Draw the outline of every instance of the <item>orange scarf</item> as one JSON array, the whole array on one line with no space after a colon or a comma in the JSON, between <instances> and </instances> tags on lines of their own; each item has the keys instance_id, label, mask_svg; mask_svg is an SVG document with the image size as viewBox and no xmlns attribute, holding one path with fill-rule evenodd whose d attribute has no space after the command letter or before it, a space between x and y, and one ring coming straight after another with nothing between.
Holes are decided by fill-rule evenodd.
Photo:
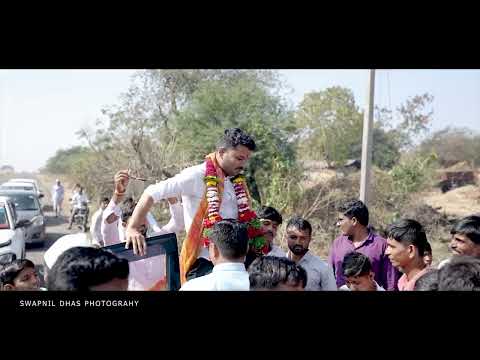
<instances>
[{"instance_id":1,"label":"orange scarf","mask_svg":"<svg viewBox=\"0 0 480 360\"><path fill-rule=\"evenodd\" d=\"M182 246L180 257L180 269L181 283L186 282L186 274L193 264L194 264L203 245L201 240L203 228L203 221L207 213L208 206L206 196L206 185L203 194L202 199L193 220ZM216 169L218 177L222 180L218 184L218 195L221 204L224 185L223 181L225 176L216 159L214 152L206 156L212 160Z\"/></svg>"}]
</instances>

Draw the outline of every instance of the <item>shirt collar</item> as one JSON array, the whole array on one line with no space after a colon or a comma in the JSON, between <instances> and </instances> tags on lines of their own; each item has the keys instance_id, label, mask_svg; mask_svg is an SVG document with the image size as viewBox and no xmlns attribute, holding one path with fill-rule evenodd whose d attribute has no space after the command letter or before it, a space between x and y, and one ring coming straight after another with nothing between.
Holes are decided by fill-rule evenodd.
<instances>
[{"instance_id":1,"label":"shirt collar","mask_svg":"<svg viewBox=\"0 0 480 360\"><path fill-rule=\"evenodd\" d=\"M212 272L235 271L246 271L246 269L244 263L234 263L230 262L228 263L222 263L214 266Z\"/></svg>"}]
</instances>

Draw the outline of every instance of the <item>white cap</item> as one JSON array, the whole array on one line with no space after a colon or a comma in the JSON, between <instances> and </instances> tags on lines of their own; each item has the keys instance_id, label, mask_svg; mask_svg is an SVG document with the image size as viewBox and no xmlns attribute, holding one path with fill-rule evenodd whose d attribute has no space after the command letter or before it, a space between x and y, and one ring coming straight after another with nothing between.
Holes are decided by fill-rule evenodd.
<instances>
[{"instance_id":1,"label":"white cap","mask_svg":"<svg viewBox=\"0 0 480 360\"><path fill-rule=\"evenodd\" d=\"M71 234L60 237L44 254L44 259L45 263L50 270L60 255L64 253L67 250L74 247L93 247L94 245L87 235L86 233L77 233L75 234Z\"/></svg>"}]
</instances>

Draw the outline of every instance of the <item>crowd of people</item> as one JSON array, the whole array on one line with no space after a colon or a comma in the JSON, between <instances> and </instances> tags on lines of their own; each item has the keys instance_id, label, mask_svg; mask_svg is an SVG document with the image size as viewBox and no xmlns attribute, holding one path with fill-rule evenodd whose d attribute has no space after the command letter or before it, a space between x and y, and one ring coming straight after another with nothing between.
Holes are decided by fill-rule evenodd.
<instances>
[{"instance_id":1,"label":"crowd of people","mask_svg":"<svg viewBox=\"0 0 480 360\"><path fill-rule=\"evenodd\" d=\"M471 215L460 220L452 227L450 246L452 257L441 262L437 268L432 267L433 253L423 226L417 220L403 218L389 225L382 236L371 228L368 208L362 201L355 199L347 200L337 206L337 221L338 235L331 245L327 260L315 255L309 248L314 230L308 219L293 215L286 223L284 239L276 239L278 229L284 221L279 211L271 206L263 206L255 211L251 207L251 199L242 173L256 146L254 139L239 128L226 129L214 152L208 155L203 163L183 170L175 176L147 187L138 202L125 197L131 176L127 170L118 171L114 178L114 190L111 198L101 198L99 209L93 215L89 233L70 234L58 239L45 253L45 288L41 288L35 265L27 259L16 260L0 268L0 290L56 290L79 291L110 290L165 290L165 263L163 258L146 257L148 248L145 238L161 234L186 232L180 255L181 291L197 290L268 291L425 291L480 290L480 215ZM151 212L153 204L167 200L171 218L165 226L159 226ZM108 246L123 243L142 259L129 263L108 250ZM59 180L54 188L54 208L61 212L60 189ZM76 201L86 201L81 189L76 195ZM278 242L287 246L284 251Z\"/></svg>"}]
</instances>

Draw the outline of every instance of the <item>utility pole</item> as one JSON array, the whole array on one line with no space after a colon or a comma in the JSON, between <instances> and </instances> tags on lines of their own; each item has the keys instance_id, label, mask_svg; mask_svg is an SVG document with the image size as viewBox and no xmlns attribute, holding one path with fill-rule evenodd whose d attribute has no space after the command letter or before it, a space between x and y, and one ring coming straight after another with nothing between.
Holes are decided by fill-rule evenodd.
<instances>
[{"instance_id":1,"label":"utility pole","mask_svg":"<svg viewBox=\"0 0 480 360\"><path fill-rule=\"evenodd\" d=\"M371 194L370 187L370 177L372 156L373 138L373 122L374 100L375 74L375 70L371 69L369 72L369 76L367 92L367 107L364 114L363 127L362 147L361 168L360 195L360 200L368 206Z\"/></svg>"}]
</instances>

